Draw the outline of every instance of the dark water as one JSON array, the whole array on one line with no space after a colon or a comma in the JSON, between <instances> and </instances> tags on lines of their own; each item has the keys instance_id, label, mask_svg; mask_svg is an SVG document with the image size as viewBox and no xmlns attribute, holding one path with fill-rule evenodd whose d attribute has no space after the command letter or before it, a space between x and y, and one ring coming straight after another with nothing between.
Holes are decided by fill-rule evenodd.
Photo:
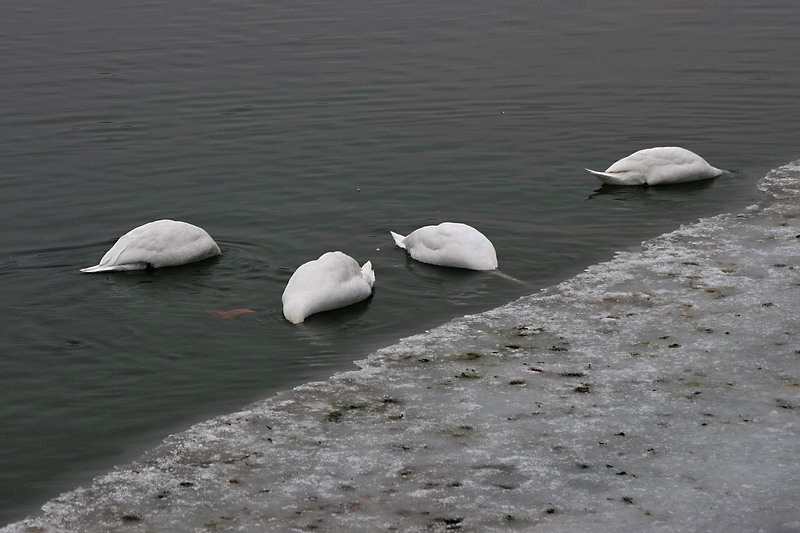
<instances>
[{"instance_id":1,"label":"dark water","mask_svg":"<svg viewBox=\"0 0 800 533\"><path fill-rule=\"evenodd\" d=\"M0 524L22 517L59 493L79 485L190 424L309 380L324 378L376 348L458 316L491 308L576 274L588 265L701 216L739 210L758 199L753 184L771 168L798 157L800 134L799 8L794 1L713 3L637 1L555 2L224 1L32 1L7 3L0 25L0 251L0 349ZM184 220L208 229L225 253L219 260L149 273L86 276L77 270L96 263L118 235L158 217ZM341 250L361 261L372 260L377 275L376 294L367 304L315 317L299 328L282 319L279 296L295 267L330 250ZM495 242L502 271L527 283L516 283L490 273L452 271L411 262L392 244L388 229L401 233L444 220L470 223ZM737 170L736 176L671 188L601 189L582 167L602 168L636 149L678 144L701 154L714 166ZM258 312L223 321L208 311L248 307Z\"/></svg>"}]
</instances>

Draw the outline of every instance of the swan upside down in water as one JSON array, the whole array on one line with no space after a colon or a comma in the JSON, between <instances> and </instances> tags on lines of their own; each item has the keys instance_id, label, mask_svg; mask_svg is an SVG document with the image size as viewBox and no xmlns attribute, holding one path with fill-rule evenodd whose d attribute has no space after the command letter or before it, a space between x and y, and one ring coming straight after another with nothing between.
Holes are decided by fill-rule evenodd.
<instances>
[{"instance_id":1,"label":"swan upside down in water","mask_svg":"<svg viewBox=\"0 0 800 533\"><path fill-rule=\"evenodd\" d=\"M371 263L367 261L362 267L351 257L339 251L325 253L317 259L303 264L292 275L282 295L283 311L284 317L294 324L301 323L310 315L351 305L371 297L375 276Z\"/></svg>"},{"instance_id":2,"label":"swan upside down in water","mask_svg":"<svg viewBox=\"0 0 800 533\"><path fill-rule=\"evenodd\" d=\"M586 169L604 183L614 185L641 185L648 186L680 183L701 180L718 177L725 172L708 164L703 158L688 150L678 147L656 147L638 151L616 162L603 172Z\"/></svg>"},{"instance_id":3,"label":"swan upside down in water","mask_svg":"<svg viewBox=\"0 0 800 533\"><path fill-rule=\"evenodd\" d=\"M97 265L81 269L81 272L92 273L98 272L142 270L181 265L203 260L221 254L219 247L206 231L189 223L164 219L148 223L133 229L121 237L117 241L105 254Z\"/></svg>"},{"instance_id":4,"label":"swan upside down in water","mask_svg":"<svg viewBox=\"0 0 800 533\"><path fill-rule=\"evenodd\" d=\"M422 227L405 236L390 232L397 246L406 250L413 259L426 263L442 266L478 270L492 270L497 269L498 263L495 249L490 240L473 227L460 223L444 222L436 226L432 225Z\"/></svg>"}]
</instances>

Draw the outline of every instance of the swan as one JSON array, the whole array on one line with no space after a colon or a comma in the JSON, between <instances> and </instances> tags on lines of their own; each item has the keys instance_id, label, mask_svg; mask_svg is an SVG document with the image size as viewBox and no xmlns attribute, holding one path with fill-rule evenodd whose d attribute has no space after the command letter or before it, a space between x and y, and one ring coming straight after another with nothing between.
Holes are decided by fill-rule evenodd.
<instances>
[{"instance_id":1,"label":"swan","mask_svg":"<svg viewBox=\"0 0 800 533\"><path fill-rule=\"evenodd\" d=\"M97 265L81 269L81 272L91 273L98 272L139 270L181 265L202 260L221 254L219 247L206 231L189 223L164 219L151 222L135 228L124 235L108 250Z\"/></svg>"},{"instance_id":2,"label":"swan","mask_svg":"<svg viewBox=\"0 0 800 533\"><path fill-rule=\"evenodd\" d=\"M283 313L286 319L295 324L302 323L309 315L351 305L368 298L372 293L375 277L371 262L367 261L362 267L351 257L339 251L325 253L317 259L305 263L298 268L291 277L282 295Z\"/></svg>"},{"instance_id":3,"label":"swan","mask_svg":"<svg viewBox=\"0 0 800 533\"><path fill-rule=\"evenodd\" d=\"M586 170L594 175L604 183L615 185L642 185L647 186L679 183L714 178L725 172L716 168L707 163L702 157L686 149L678 147L656 147L638 151L614 163L604 172L595 171L587 168Z\"/></svg>"},{"instance_id":4,"label":"swan","mask_svg":"<svg viewBox=\"0 0 800 533\"><path fill-rule=\"evenodd\" d=\"M411 257L422 262L442 266L478 270L492 270L497 269L498 263L495 249L489 239L473 227L460 223L444 222L438 225L424 226L405 236L389 231L396 245L401 248L407 250Z\"/></svg>"}]
</instances>

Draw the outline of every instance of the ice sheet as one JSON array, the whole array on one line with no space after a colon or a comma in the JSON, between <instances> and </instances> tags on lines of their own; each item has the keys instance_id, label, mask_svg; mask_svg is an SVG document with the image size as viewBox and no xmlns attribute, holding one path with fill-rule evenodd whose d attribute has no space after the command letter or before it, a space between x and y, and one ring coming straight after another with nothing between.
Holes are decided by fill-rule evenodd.
<instances>
[{"instance_id":1,"label":"ice sheet","mask_svg":"<svg viewBox=\"0 0 800 533\"><path fill-rule=\"evenodd\" d=\"M359 363L361 369L288 391L230 415L204 422L169 438L134 464L126 465L46 504L41 514L5 528L5 532L116 531L800 531L800 165L798 161L770 172L759 184L766 198L743 214L714 216L644 243L641 251L622 253L568 281L489 312L462 318L382 350Z\"/></svg>"}]
</instances>

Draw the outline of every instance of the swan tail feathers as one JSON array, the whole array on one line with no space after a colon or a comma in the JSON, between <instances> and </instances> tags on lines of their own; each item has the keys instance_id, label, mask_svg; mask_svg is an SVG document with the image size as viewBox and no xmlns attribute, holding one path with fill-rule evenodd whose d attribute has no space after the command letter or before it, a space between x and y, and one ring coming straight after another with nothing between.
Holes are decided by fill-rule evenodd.
<instances>
[{"instance_id":1,"label":"swan tail feathers","mask_svg":"<svg viewBox=\"0 0 800 533\"><path fill-rule=\"evenodd\" d=\"M115 264L111 265L107 264L100 264L93 266L80 269L81 272L88 273L108 272L117 271L121 271L142 270L147 269L147 264L143 263L130 263L126 264Z\"/></svg>"},{"instance_id":2,"label":"swan tail feathers","mask_svg":"<svg viewBox=\"0 0 800 533\"><path fill-rule=\"evenodd\" d=\"M96 265L94 266L88 267L80 269L80 272L89 273L108 271L112 269L103 265Z\"/></svg>"},{"instance_id":3,"label":"swan tail feathers","mask_svg":"<svg viewBox=\"0 0 800 533\"><path fill-rule=\"evenodd\" d=\"M596 177L603 183L613 185L621 185L640 184L644 181L632 181L632 177L628 176L627 179L619 174L597 171L586 168L584 169Z\"/></svg>"},{"instance_id":4,"label":"swan tail feathers","mask_svg":"<svg viewBox=\"0 0 800 533\"><path fill-rule=\"evenodd\" d=\"M390 232L390 233L394 240L396 245L402 249L405 249L405 242L406 236L403 236L391 231Z\"/></svg>"},{"instance_id":5,"label":"swan tail feathers","mask_svg":"<svg viewBox=\"0 0 800 533\"><path fill-rule=\"evenodd\" d=\"M363 278L368 282L371 289L374 284L375 280L375 275L374 271L372 267L371 261L367 261L361 268Z\"/></svg>"},{"instance_id":6,"label":"swan tail feathers","mask_svg":"<svg viewBox=\"0 0 800 533\"><path fill-rule=\"evenodd\" d=\"M615 177L614 176L606 172L596 171L591 169L585 168L585 170L602 180L607 179L612 179Z\"/></svg>"}]
</instances>

